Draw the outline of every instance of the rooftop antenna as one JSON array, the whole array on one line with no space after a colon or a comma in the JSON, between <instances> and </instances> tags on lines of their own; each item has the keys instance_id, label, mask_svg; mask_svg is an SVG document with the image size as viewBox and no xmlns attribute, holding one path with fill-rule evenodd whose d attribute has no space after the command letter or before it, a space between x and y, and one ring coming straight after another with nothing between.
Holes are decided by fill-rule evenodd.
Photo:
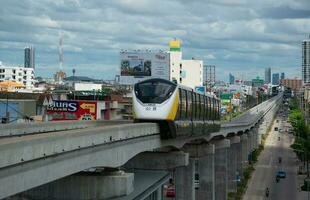
<instances>
[{"instance_id":1,"label":"rooftop antenna","mask_svg":"<svg viewBox=\"0 0 310 200\"><path fill-rule=\"evenodd\" d=\"M63 40L64 36L63 32L60 32L59 45L59 50L58 48L59 52L59 65L61 71L63 68L63 63L64 59L63 52Z\"/></svg>"}]
</instances>

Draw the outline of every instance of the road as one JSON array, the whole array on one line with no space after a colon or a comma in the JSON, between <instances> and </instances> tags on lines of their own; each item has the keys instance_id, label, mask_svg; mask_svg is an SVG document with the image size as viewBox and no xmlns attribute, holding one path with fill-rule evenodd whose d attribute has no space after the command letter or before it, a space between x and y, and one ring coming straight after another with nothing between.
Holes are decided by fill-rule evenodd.
<instances>
[{"instance_id":1,"label":"road","mask_svg":"<svg viewBox=\"0 0 310 200\"><path fill-rule=\"evenodd\" d=\"M297 199L298 192L297 188L298 183L297 176L297 167L298 163L295 155L290 146L293 142L293 136L285 132L279 133L279 131L274 131L274 127L278 127L281 128L283 119L277 118L280 121L275 120L275 121L266 142L265 148L262 152L255 167L256 169L251 178L248 184L248 187L245 195L243 199L246 200L257 200L268 199L275 200L279 199L284 200L293 200ZM286 178L282 179L277 183L275 179L276 173L280 169L286 171ZM270 194L268 198L265 197L265 190L267 186L270 190ZM278 159L280 155L282 158L282 163L278 163ZM280 140L277 138L280 137Z\"/></svg>"}]
</instances>

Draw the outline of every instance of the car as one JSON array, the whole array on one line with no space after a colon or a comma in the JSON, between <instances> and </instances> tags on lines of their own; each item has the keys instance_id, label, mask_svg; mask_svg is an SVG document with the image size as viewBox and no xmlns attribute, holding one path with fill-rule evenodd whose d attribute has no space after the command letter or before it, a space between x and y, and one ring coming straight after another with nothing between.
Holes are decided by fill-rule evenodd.
<instances>
[{"instance_id":1,"label":"car","mask_svg":"<svg viewBox=\"0 0 310 200\"><path fill-rule=\"evenodd\" d=\"M279 170L277 173L276 177L281 178L286 178L286 172L282 170Z\"/></svg>"},{"instance_id":2,"label":"car","mask_svg":"<svg viewBox=\"0 0 310 200\"><path fill-rule=\"evenodd\" d=\"M274 131L278 131L278 127L276 127L275 126Z\"/></svg>"},{"instance_id":3,"label":"car","mask_svg":"<svg viewBox=\"0 0 310 200\"><path fill-rule=\"evenodd\" d=\"M175 187L172 185L170 186L168 186L166 193L166 197L175 197L176 193L175 191Z\"/></svg>"}]
</instances>

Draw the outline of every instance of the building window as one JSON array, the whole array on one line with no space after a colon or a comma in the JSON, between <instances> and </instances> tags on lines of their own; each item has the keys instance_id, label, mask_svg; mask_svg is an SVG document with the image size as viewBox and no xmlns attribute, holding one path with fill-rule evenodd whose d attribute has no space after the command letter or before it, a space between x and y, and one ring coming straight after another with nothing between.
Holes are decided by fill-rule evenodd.
<instances>
[{"instance_id":1,"label":"building window","mask_svg":"<svg viewBox=\"0 0 310 200\"><path fill-rule=\"evenodd\" d=\"M26 85L26 81L23 81L23 84Z\"/></svg>"},{"instance_id":2,"label":"building window","mask_svg":"<svg viewBox=\"0 0 310 200\"><path fill-rule=\"evenodd\" d=\"M28 71L24 70L24 74L27 74L27 72Z\"/></svg>"},{"instance_id":3,"label":"building window","mask_svg":"<svg viewBox=\"0 0 310 200\"><path fill-rule=\"evenodd\" d=\"M182 69L182 63L180 63L180 69Z\"/></svg>"},{"instance_id":4,"label":"building window","mask_svg":"<svg viewBox=\"0 0 310 200\"><path fill-rule=\"evenodd\" d=\"M5 69L0 69L0 73L4 73L5 71Z\"/></svg>"},{"instance_id":5,"label":"building window","mask_svg":"<svg viewBox=\"0 0 310 200\"><path fill-rule=\"evenodd\" d=\"M13 74L17 73L16 72L15 68L13 71Z\"/></svg>"},{"instance_id":6,"label":"building window","mask_svg":"<svg viewBox=\"0 0 310 200\"><path fill-rule=\"evenodd\" d=\"M17 80L20 82L23 80L20 78Z\"/></svg>"},{"instance_id":7,"label":"building window","mask_svg":"<svg viewBox=\"0 0 310 200\"><path fill-rule=\"evenodd\" d=\"M26 80L27 78L27 76L23 76L23 79Z\"/></svg>"},{"instance_id":8,"label":"building window","mask_svg":"<svg viewBox=\"0 0 310 200\"><path fill-rule=\"evenodd\" d=\"M12 79L14 79L15 81L16 77L15 75L14 75L12 75Z\"/></svg>"},{"instance_id":9,"label":"building window","mask_svg":"<svg viewBox=\"0 0 310 200\"><path fill-rule=\"evenodd\" d=\"M180 83L182 83L182 78L178 79L180 80Z\"/></svg>"}]
</instances>

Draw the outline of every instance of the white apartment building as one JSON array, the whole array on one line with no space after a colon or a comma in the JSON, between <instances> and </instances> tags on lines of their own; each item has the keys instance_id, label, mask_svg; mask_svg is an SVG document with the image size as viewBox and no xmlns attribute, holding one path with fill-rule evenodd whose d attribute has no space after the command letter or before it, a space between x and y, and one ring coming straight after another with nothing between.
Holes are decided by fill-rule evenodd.
<instances>
[{"instance_id":1,"label":"white apartment building","mask_svg":"<svg viewBox=\"0 0 310 200\"><path fill-rule=\"evenodd\" d=\"M35 79L34 69L32 68L28 68L17 66L8 66L2 65L1 61L0 64L0 82L9 81L17 82L25 85L26 89L33 89L34 87L34 77Z\"/></svg>"},{"instance_id":2,"label":"white apartment building","mask_svg":"<svg viewBox=\"0 0 310 200\"><path fill-rule=\"evenodd\" d=\"M195 87L204 85L203 84L203 61L201 60L183 60L182 57L182 52L180 51L170 51L170 80L172 81L176 81L178 84L186 86L195 89Z\"/></svg>"}]
</instances>

